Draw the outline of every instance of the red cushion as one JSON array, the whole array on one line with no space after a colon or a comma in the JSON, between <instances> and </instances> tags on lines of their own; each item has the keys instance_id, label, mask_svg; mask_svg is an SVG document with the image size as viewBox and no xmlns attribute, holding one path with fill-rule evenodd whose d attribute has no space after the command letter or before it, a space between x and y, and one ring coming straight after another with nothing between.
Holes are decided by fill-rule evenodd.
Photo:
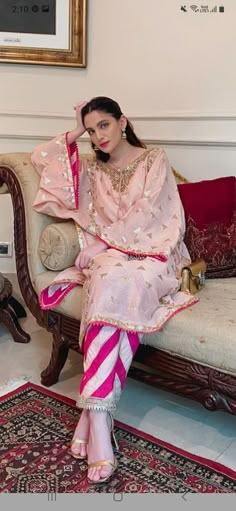
<instances>
[{"instance_id":1,"label":"red cushion","mask_svg":"<svg viewBox=\"0 0 236 511\"><path fill-rule=\"evenodd\" d=\"M225 277L236 276L236 178L232 176L192 183L179 184L178 188L185 212L186 224L186 229L185 242L187 246L191 257L193 261L199 258L203 258L208 264L207 277Z\"/></svg>"}]
</instances>

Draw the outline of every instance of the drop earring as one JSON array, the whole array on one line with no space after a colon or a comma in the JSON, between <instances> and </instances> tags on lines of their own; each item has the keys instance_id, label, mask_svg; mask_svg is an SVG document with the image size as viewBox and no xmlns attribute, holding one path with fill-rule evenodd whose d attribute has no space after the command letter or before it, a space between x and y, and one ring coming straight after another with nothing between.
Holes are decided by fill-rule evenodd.
<instances>
[{"instance_id":1,"label":"drop earring","mask_svg":"<svg viewBox=\"0 0 236 511\"><path fill-rule=\"evenodd\" d=\"M123 130L122 131L122 139L126 139L127 137L125 129Z\"/></svg>"}]
</instances>

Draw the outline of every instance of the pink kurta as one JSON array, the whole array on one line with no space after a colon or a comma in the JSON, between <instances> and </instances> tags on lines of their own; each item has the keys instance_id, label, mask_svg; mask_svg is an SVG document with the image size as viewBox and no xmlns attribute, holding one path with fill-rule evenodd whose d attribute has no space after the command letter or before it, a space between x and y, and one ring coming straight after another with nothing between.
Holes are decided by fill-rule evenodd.
<instances>
[{"instance_id":1,"label":"pink kurta","mask_svg":"<svg viewBox=\"0 0 236 511\"><path fill-rule=\"evenodd\" d=\"M41 307L45 309L55 307L72 287L72 285L83 284L83 302L80 341L81 346L88 324L112 325L122 330L144 333L151 333L159 330L174 314L199 300L189 294L179 291L182 267L190 263L190 256L183 241L185 230L184 212L174 177L164 150L155 148L147 150L130 165L122 170L115 169L108 164L95 160L79 160L77 144L67 145L67 135L61 135L50 142L37 147L32 156L32 161L41 176L40 187L33 206L36 211L64 219L73 219L77 226L81 249L94 242L97 237L108 245L108 250L94 257L89 267L81 272L75 267L64 270L54 280L51 286L42 292L40 299ZM55 285L62 283L62 287Z\"/></svg>"}]
</instances>

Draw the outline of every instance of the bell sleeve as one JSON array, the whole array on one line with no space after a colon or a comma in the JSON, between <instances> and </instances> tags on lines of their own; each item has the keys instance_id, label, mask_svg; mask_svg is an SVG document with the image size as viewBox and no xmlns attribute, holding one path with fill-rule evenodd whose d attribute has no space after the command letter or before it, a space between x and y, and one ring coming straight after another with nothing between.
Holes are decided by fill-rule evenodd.
<instances>
[{"instance_id":1,"label":"bell sleeve","mask_svg":"<svg viewBox=\"0 0 236 511\"><path fill-rule=\"evenodd\" d=\"M39 189L33 204L34 209L38 212L60 217L64 217L64 209L71 210L79 208L79 176L80 170L78 150L76 142L69 145L67 139L67 133L54 138L49 143L39 145L33 152L31 156L32 163L40 176L40 182Z\"/></svg>"}]
</instances>

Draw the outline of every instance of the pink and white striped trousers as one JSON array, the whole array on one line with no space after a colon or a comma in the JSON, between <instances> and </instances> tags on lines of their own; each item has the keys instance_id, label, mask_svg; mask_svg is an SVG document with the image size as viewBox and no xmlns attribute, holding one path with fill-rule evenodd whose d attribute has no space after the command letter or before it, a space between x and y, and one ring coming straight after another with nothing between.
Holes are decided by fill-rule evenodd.
<instances>
[{"instance_id":1,"label":"pink and white striped trousers","mask_svg":"<svg viewBox=\"0 0 236 511\"><path fill-rule=\"evenodd\" d=\"M125 383L126 377L134 355L140 343L142 334L128 332L120 330L112 326L99 326L95 325L88 328L84 343L84 374L80 383L79 396L77 402L77 407L98 410L114 411Z\"/></svg>"}]
</instances>

